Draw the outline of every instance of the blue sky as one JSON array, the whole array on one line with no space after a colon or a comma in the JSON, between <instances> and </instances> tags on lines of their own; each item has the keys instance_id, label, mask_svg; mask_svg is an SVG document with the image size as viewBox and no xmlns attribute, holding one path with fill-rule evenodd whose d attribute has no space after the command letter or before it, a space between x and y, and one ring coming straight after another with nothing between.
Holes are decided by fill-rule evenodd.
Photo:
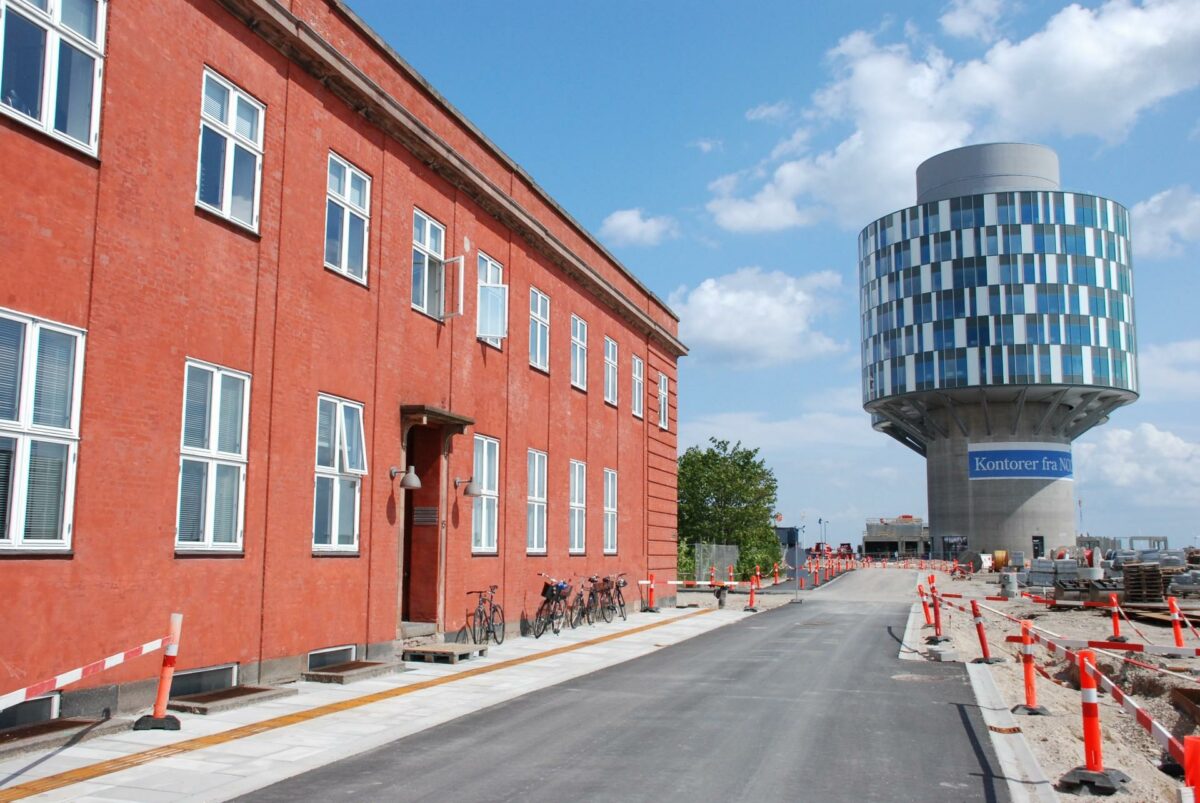
<instances>
[{"instance_id":1,"label":"blue sky","mask_svg":"<svg viewBox=\"0 0 1200 803\"><path fill-rule=\"evenodd\" d=\"M1058 151L1064 188L1111 197L1132 209L1136 309L1142 398L1075 442L1076 494L1082 502L1082 529L1097 535L1167 535L1179 546L1200 541L1200 269L1200 0L1063 4L1038 0L975 0L889 5L862 1L828 6L791 2L452 2L406 7L391 0L349 0L351 6L430 82L677 311L691 354L680 367L681 448L718 436L758 448L779 479L779 509L788 524L806 523L811 541L819 518L830 520L830 541L858 540L866 518L926 513L924 460L872 429L861 407L856 234L868 221L914 202L916 164L947 148L987 141L1037 141Z\"/></svg>"}]
</instances>

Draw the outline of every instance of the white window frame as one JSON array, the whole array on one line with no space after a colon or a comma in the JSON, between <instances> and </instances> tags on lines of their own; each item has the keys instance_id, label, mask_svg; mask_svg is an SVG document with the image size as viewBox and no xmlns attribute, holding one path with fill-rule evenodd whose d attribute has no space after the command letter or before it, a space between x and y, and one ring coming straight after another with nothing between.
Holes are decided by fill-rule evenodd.
<instances>
[{"instance_id":1,"label":"white window frame","mask_svg":"<svg viewBox=\"0 0 1200 803\"><path fill-rule=\"evenodd\" d=\"M548 459L546 453L535 449L528 449L527 457L527 554L547 554L547 469Z\"/></svg>"},{"instance_id":2,"label":"white window frame","mask_svg":"<svg viewBox=\"0 0 1200 803\"><path fill-rule=\"evenodd\" d=\"M530 296L530 365L545 372L549 372L550 310L550 297L535 287L531 287Z\"/></svg>"},{"instance_id":3,"label":"white window frame","mask_svg":"<svg viewBox=\"0 0 1200 803\"><path fill-rule=\"evenodd\" d=\"M477 339L497 349L501 349L502 339L508 336L508 286L503 283L503 265L480 250L477 256L478 279L477 290ZM491 301L498 301L503 316L493 332L488 332L483 311L489 307Z\"/></svg>"},{"instance_id":4,"label":"white window frame","mask_svg":"<svg viewBox=\"0 0 1200 803\"><path fill-rule=\"evenodd\" d=\"M586 462L571 460L569 467L569 502L568 553L573 555L586 553Z\"/></svg>"},{"instance_id":5,"label":"white window frame","mask_svg":"<svg viewBox=\"0 0 1200 803\"><path fill-rule=\"evenodd\" d=\"M440 321L444 319L446 307L445 248L446 233L445 226L432 217L418 208L414 207L413 222L413 245L414 259L412 264L413 282L413 296L411 302L413 309ZM417 253L423 257L425 265L423 269L419 297L416 289ZM440 284L441 288L438 296L439 308L431 308L429 292L432 284ZM435 249L428 242L430 229L439 232L439 247Z\"/></svg>"},{"instance_id":6,"label":"white window frame","mask_svg":"<svg viewBox=\"0 0 1200 803\"><path fill-rule=\"evenodd\" d=\"M251 384L251 378L248 374L196 359L185 360L181 415L179 476L177 480L177 503L175 513L175 552L208 551L242 552L244 546L244 522L246 478L248 459L248 419ZM184 541L180 539L180 509L183 499L183 467L186 462L206 465L204 517L204 532L202 541ZM207 448L186 445L187 398L187 380L190 370L208 371L212 378L208 403ZM230 542L218 542L214 540L214 532L217 486L216 477L219 467L234 467L238 472L238 497L236 519L236 539ZM221 425L220 391L225 377L241 381L243 385L239 440L240 451L232 452L219 449L218 437Z\"/></svg>"},{"instance_id":7,"label":"white window frame","mask_svg":"<svg viewBox=\"0 0 1200 803\"><path fill-rule=\"evenodd\" d=\"M499 488L500 440L477 433L474 437L474 465L472 478L480 494L472 500L472 552L478 554L495 554L498 550Z\"/></svg>"},{"instance_id":8,"label":"white window frame","mask_svg":"<svg viewBox=\"0 0 1200 803\"><path fill-rule=\"evenodd\" d=\"M0 0L0 46L4 41L4 33L9 13L17 13L25 20L43 30L45 34L45 45L39 115L35 117L0 101L0 112L89 155L96 156L98 152L102 82L104 71L104 43L106 38L107 0L99 0L97 5L96 38L94 42L62 23L62 0L49 0L46 11L28 0ZM64 43L82 52L93 59L90 135L85 143L55 128L54 114L57 104L59 62L61 49ZM0 50L0 76L4 68Z\"/></svg>"},{"instance_id":9,"label":"white window frame","mask_svg":"<svg viewBox=\"0 0 1200 803\"><path fill-rule=\"evenodd\" d=\"M326 187L327 191L325 239L323 257L325 267L365 286L368 284L370 229L371 179L369 175L335 153L331 151L328 158ZM355 276L349 264L350 235L350 221L354 214L363 220L362 247L362 277ZM338 260L330 263L328 251L329 204L337 205L342 211L342 220ZM363 204L355 203L349 189L356 178L364 183ZM343 170L344 186L341 192L332 187L332 174L335 164Z\"/></svg>"},{"instance_id":10,"label":"white window frame","mask_svg":"<svg viewBox=\"0 0 1200 803\"><path fill-rule=\"evenodd\" d=\"M645 399L644 376L645 371L643 359L635 355L632 357L631 374L631 402L632 414L639 419L644 417L644 405Z\"/></svg>"},{"instance_id":11,"label":"white window frame","mask_svg":"<svg viewBox=\"0 0 1200 803\"><path fill-rule=\"evenodd\" d=\"M606 336L604 340L604 360L605 364L604 385L604 401L615 406L618 404L618 362L619 356L618 344L612 339Z\"/></svg>"},{"instance_id":12,"label":"white window frame","mask_svg":"<svg viewBox=\"0 0 1200 803\"><path fill-rule=\"evenodd\" d=\"M328 394L318 394L317 415L314 449L314 462L315 468L311 544L314 553L355 553L360 548L361 519L362 478L368 475L365 406L361 403ZM319 484L322 479L333 483L330 498L330 521L329 544L317 544L317 507L316 503ZM354 482L354 495L353 543L339 544L337 527L341 517L341 508L344 503L341 491L343 482ZM330 447L333 451L333 466L322 465L320 461L320 407L322 402L334 404L334 425ZM362 464L359 468L350 465L350 449L345 428L345 409L356 409L358 413L359 435L362 446Z\"/></svg>"},{"instance_id":13,"label":"white window frame","mask_svg":"<svg viewBox=\"0 0 1200 803\"><path fill-rule=\"evenodd\" d=\"M248 93L207 66L203 72L201 91L201 110L198 137L196 184L196 205L245 229L258 234L262 183L263 145L266 106ZM226 143L223 166L222 196L220 205L213 205L200 199L202 173L203 137L206 129L224 138ZM232 210L234 159L235 149L240 146L256 159L252 221L245 221L235 217ZM205 88L210 80L227 89L229 100L227 114L233 122L216 119L204 110ZM239 102L244 102L258 112L254 140L236 132L236 110Z\"/></svg>"},{"instance_id":14,"label":"white window frame","mask_svg":"<svg viewBox=\"0 0 1200 803\"><path fill-rule=\"evenodd\" d=\"M15 440L10 482L10 494L8 516L8 532L0 531L0 553L12 551L66 551L71 548L73 529L73 512L79 439L80 403L86 334L83 330L0 308L0 317L24 325L21 362L20 390L17 399L17 420L0 419L0 438ZM64 483L61 539L25 539L27 491L31 444L35 441L67 446L66 475ZM69 427L34 424L34 396L40 335L43 330L75 337L75 357Z\"/></svg>"},{"instance_id":15,"label":"white window frame","mask_svg":"<svg viewBox=\"0 0 1200 803\"><path fill-rule=\"evenodd\" d=\"M618 545L617 532L618 516L617 518L618 478L616 469L604 468L604 521L603 552L607 555L617 554Z\"/></svg>"},{"instance_id":16,"label":"white window frame","mask_svg":"<svg viewBox=\"0 0 1200 803\"><path fill-rule=\"evenodd\" d=\"M577 315L571 315L571 385L585 391L587 390L587 323Z\"/></svg>"},{"instance_id":17,"label":"white window frame","mask_svg":"<svg viewBox=\"0 0 1200 803\"><path fill-rule=\"evenodd\" d=\"M661 430L669 430L669 380L666 374L660 372L659 376L658 391L658 425Z\"/></svg>"}]
</instances>

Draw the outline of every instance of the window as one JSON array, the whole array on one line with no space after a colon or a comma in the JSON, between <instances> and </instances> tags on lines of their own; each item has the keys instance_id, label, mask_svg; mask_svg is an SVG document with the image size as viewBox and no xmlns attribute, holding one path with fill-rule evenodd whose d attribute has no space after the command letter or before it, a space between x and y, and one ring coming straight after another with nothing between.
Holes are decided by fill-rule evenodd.
<instances>
[{"instance_id":1,"label":"window","mask_svg":"<svg viewBox=\"0 0 1200 803\"><path fill-rule=\"evenodd\" d=\"M0 110L25 123L92 154L97 153L106 0L0 0Z\"/></svg>"},{"instance_id":2,"label":"window","mask_svg":"<svg viewBox=\"0 0 1200 803\"><path fill-rule=\"evenodd\" d=\"M341 158L331 153L328 162L325 244L324 262L327 267L365 284L369 237L368 232L370 213L370 178Z\"/></svg>"},{"instance_id":3,"label":"window","mask_svg":"<svg viewBox=\"0 0 1200 803\"><path fill-rule=\"evenodd\" d=\"M569 467L569 538L568 551L572 554L581 554L585 551L586 541L586 465L582 462L571 460Z\"/></svg>"},{"instance_id":4,"label":"window","mask_svg":"<svg viewBox=\"0 0 1200 803\"><path fill-rule=\"evenodd\" d=\"M644 404L644 362L639 356L632 356L632 383L631 402L633 415L639 418L643 418Z\"/></svg>"},{"instance_id":5,"label":"window","mask_svg":"<svg viewBox=\"0 0 1200 803\"><path fill-rule=\"evenodd\" d=\"M571 322L571 384L586 391L587 385L587 368L586 364L587 352L587 323L576 316L572 315Z\"/></svg>"},{"instance_id":6,"label":"window","mask_svg":"<svg viewBox=\"0 0 1200 803\"><path fill-rule=\"evenodd\" d=\"M535 288L531 288L530 297L530 326L529 357L531 366L548 371L550 301L549 297Z\"/></svg>"},{"instance_id":7,"label":"window","mask_svg":"<svg viewBox=\"0 0 1200 803\"><path fill-rule=\"evenodd\" d=\"M204 73L197 188L197 204L257 232L263 145L262 121L264 106L232 84L207 69Z\"/></svg>"},{"instance_id":8,"label":"window","mask_svg":"<svg viewBox=\"0 0 1200 803\"><path fill-rule=\"evenodd\" d=\"M478 259L477 337L495 348L500 348L502 339L508 335L508 287L503 284L503 266L482 252L479 252Z\"/></svg>"},{"instance_id":9,"label":"window","mask_svg":"<svg viewBox=\"0 0 1200 803\"><path fill-rule=\"evenodd\" d=\"M606 402L616 405L618 401L618 347L616 342L605 336L604 351L605 366L604 383L604 398Z\"/></svg>"},{"instance_id":10,"label":"window","mask_svg":"<svg viewBox=\"0 0 1200 803\"><path fill-rule=\"evenodd\" d=\"M445 274L444 251L444 227L418 210L414 210L413 237L412 306L422 312L440 319L444 313L444 286Z\"/></svg>"},{"instance_id":11,"label":"window","mask_svg":"<svg viewBox=\"0 0 1200 803\"><path fill-rule=\"evenodd\" d=\"M668 385L668 377L664 374L660 373L659 377L658 392L658 425L660 429L667 430L669 426Z\"/></svg>"},{"instance_id":12,"label":"window","mask_svg":"<svg viewBox=\"0 0 1200 803\"><path fill-rule=\"evenodd\" d=\"M527 496L527 552L541 554L546 552L547 459L547 454L530 448L527 454L528 489Z\"/></svg>"},{"instance_id":13,"label":"window","mask_svg":"<svg viewBox=\"0 0 1200 803\"><path fill-rule=\"evenodd\" d=\"M362 404L321 394L318 399L313 539L313 551L356 551L358 546L361 479L367 472Z\"/></svg>"},{"instance_id":14,"label":"window","mask_svg":"<svg viewBox=\"0 0 1200 803\"><path fill-rule=\"evenodd\" d=\"M76 330L0 310L0 549L66 549L71 543L75 471L79 434L79 389L82 378L84 335Z\"/></svg>"},{"instance_id":15,"label":"window","mask_svg":"<svg viewBox=\"0 0 1200 803\"><path fill-rule=\"evenodd\" d=\"M247 454L246 442L249 377L244 374L189 360L185 369L176 541L176 549L240 550L242 546L244 495Z\"/></svg>"},{"instance_id":16,"label":"window","mask_svg":"<svg viewBox=\"0 0 1200 803\"><path fill-rule=\"evenodd\" d=\"M474 441L474 460L473 479L480 491L481 495L473 499L472 551L492 553L497 552L498 503L499 440L476 434Z\"/></svg>"},{"instance_id":17,"label":"window","mask_svg":"<svg viewBox=\"0 0 1200 803\"><path fill-rule=\"evenodd\" d=\"M616 470L604 468L604 531L603 550L605 554L615 554L617 550L617 474Z\"/></svg>"}]
</instances>

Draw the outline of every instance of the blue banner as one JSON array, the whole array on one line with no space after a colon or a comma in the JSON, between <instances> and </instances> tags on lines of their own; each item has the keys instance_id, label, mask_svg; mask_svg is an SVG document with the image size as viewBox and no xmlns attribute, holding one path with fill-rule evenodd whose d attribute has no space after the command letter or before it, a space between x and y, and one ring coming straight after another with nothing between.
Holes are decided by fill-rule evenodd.
<instances>
[{"instance_id":1,"label":"blue banner","mask_svg":"<svg viewBox=\"0 0 1200 803\"><path fill-rule=\"evenodd\" d=\"M968 479L1073 479L1072 457L1069 446L1056 448L1046 444L982 444L968 448Z\"/></svg>"}]
</instances>

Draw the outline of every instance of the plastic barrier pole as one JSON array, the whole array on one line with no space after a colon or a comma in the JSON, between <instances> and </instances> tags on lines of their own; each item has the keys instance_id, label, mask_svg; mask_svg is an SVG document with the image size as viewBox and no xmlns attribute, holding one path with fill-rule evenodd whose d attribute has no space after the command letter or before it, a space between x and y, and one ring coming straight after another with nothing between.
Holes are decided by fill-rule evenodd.
<instances>
[{"instance_id":1,"label":"plastic barrier pole","mask_svg":"<svg viewBox=\"0 0 1200 803\"><path fill-rule=\"evenodd\" d=\"M748 603L744 609L744 611L757 612L756 601L756 584L755 577L752 575L750 583L750 594Z\"/></svg>"},{"instance_id":2,"label":"plastic barrier pole","mask_svg":"<svg viewBox=\"0 0 1200 803\"><path fill-rule=\"evenodd\" d=\"M779 584L779 565L777 561L774 565L774 584L777 585Z\"/></svg>"},{"instance_id":3,"label":"plastic barrier pole","mask_svg":"<svg viewBox=\"0 0 1200 803\"><path fill-rule=\"evenodd\" d=\"M715 578L716 570L715 566L710 565L709 578L709 583L715 583Z\"/></svg>"},{"instance_id":4,"label":"plastic barrier pole","mask_svg":"<svg viewBox=\"0 0 1200 803\"><path fill-rule=\"evenodd\" d=\"M934 619L934 636L927 638L927 643L934 644L940 644L951 639L943 635L941 619L941 601L936 586L931 584L930 592L933 603Z\"/></svg>"},{"instance_id":5,"label":"plastic barrier pole","mask_svg":"<svg viewBox=\"0 0 1200 803\"><path fill-rule=\"evenodd\" d=\"M819 566L813 568L810 572L814 589L819 588L821 581L820 570Z\"/></svg>"},{"instance_id":6,"label":"plastic barrier pole","mask_svg":"<svg viewBox=\"0 0 1200 803\"><path fill-rule=\"evenodd\" d=\"M1127 637L1122 636L1120 632L1120 624L1118 598L1116 593L1110 593L1109 598L1110 605L1112 609L1112 623L1113 633L1109 640L1116 642L1123 642L1127 641Z\"/></svg>"},{"instance_id":7,"label":"plastic barrier pole","mask_svg":"<svg viewBox=\"0 0 1200 803\"><path fill-rule=\"evenodd\" d=\"M1181 622L1181 616L1176 597L1168 597L1167 599L1170 611L1175 643L1176 647L1183 647L1184 643Z\"/></svg>"},{"instance_id":8,"label":"plastic barrier pole","mask_svg":"<svg viewBox=\"0 0 1200 803\"><path fill-rule=\"evenodd\" d=\"M926 597L926 593L922 585L918 583L917 588L921 602L925 621L925 626L931 626L933 623L932 615Z\"/></svg>"},{"instance_id":9,"label":"plastic barrier pole","mask_svg":"<svg viewBox=\"0 0 1200 803\"><path fill-rule=\"evenodd\" d=\"M734 573L734 565L728 565L728 581L733 582L735 578Z\"/></svg>"},{"instance_id":10,"label":"plastic barrier pole","mask_svg":"<svg viewBox=\"0 0 1200 803\"><path fill-rule=\"evenodd\" d=\"M805 580L805 578L801 577L799 579L799 586L800 590L805 590L806 585Z\"/></svg>"},{"instance_id":11,"label":"plastic barrier pole","mask_svg":"<svg viewBox=\"0 0 1200 803\"><path fill-rule=\"evenodd\" d=\"M1194 800L1200 800L1200 736L1190 736L1184 736L1184 760L1185 786L1192 791Z\"/></svg>"},{"instance_id":12,"label":"plastic barrier pole","mask_svg":"<svg viewBox=\"0 0 1200 803\"><path fill-rule=\"evenodd\" d=\"M972 599L971 604L972 613L976 627L981 649L982 657L975 663L981 663L990 664L1002 662L1005 659L997 657L993 658L990 654L989 646L986 637L984 627L984 622L980 610L978 601Z\"/></svg>"},{"instance_id":13,"label":"plastic barrier pole","mask_svg":"<svg viewBox=\"0 0 1200 803\"><path fill-rule=\"evenodd\" d=\"M166 714L168 700L177 659L183 619L183 613L174 613L170 615L169 640L165 647L155 702L152 715L143 716L136 720L133 727L134 730L147 730L156 729L176 731L180 729L180 723L177 717Z\"/></svg>"},{"instance_id":14,"label":"plastic barrier pole","mask_svg":"<svg viewBox=\"0 0 1200 803\"><path fill-rule=\"evenodd\" d=\"M644 612L657 613L659 610L656 605L655 594L655 575L651 572L648 577L649 581L647 596L647 605Z\"/></svg>"},{"instance_id":15,"label":"plastic barrier pole","mask_svg":"<svg viewBox=\"0 0 1200 803\"><path fill-rule=\"evenodd\" d=\"M1015 706L1011 712L1015 714L1038 715L1048 715L1049 711L1037 703L1036 685L1033 642L1031 633L1032 623L1028 620L1021 620L1021 648L1026 702L1022 705Z\"/></svg>"}]
</instances>

